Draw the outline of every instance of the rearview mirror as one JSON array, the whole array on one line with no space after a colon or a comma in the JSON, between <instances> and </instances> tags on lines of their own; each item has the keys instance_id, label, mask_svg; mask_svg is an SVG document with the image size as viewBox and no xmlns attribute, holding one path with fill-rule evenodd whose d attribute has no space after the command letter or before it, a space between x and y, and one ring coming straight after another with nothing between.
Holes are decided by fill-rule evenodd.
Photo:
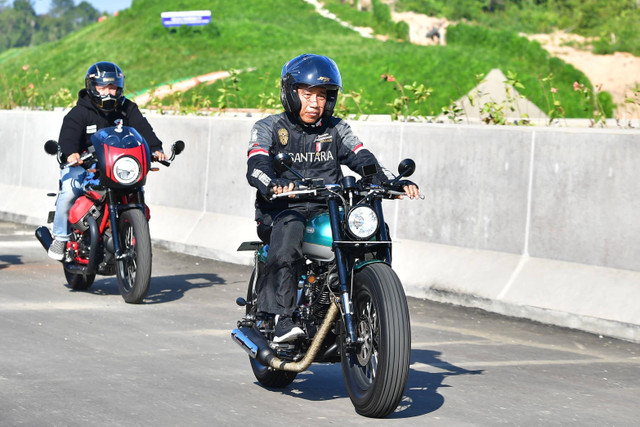
<instances>
[{"instance_id":1,"label":"rearview mirror","mask_svg":"<svg viewBox=\"0 0 640 427\"><path fill-rule=\"evenodd\" d=\"M275 156L273 161L275 170L279 173L282 173L290 169L293 163L292 157L287 153L280 153Z\"/></svg>"},{"instance_id":2,"label":"rearview mirror","mask_svg":"<svg viewBox=\"0 0 640 427\"><path fill-rule=\"evenodd\" d=\"M50 155L56 155L58 152L58 143L54 140L49 140L45 142L44 147L45 152Z\"/></svg>"},{"instance_id":3,"label":"rearview mirror","mask_svg":"<svg viewBox=\"0 0 640 427\"><path fill-rule=\"evenodd\" d=\"M184 150L185 146L185 145L184 141L180 140L177 140L173 145L173 153L174 151L175 155L178 155Z\"/></svg>"},{"instance_id":4,"label":"rearview mirror","mask_svg":"<svg viewBox=\"0 0 640 427\"><path fill-rule=\"evenodd\" d=\"M405 159L400 162L400 163L398 167L398 173L403 177L407 177L412 175L415 171L416 166L414 161L411 159Z\"/></svg>"},{"instance_id":5,"label":"rearview mirror","mask_svg":"<svg viewBox=\"0 0 640 427\"><path fill-rule=\"evenodd\" d=\"M273 162L275 170L280 174L284 173L285 171L289 171L295 175L301 180L304 180L304 177L298 172L292 169L293 162L293 158L287 153L282 152L282 153L277 154L274 158Z\"/></svg>"}]
</instances>

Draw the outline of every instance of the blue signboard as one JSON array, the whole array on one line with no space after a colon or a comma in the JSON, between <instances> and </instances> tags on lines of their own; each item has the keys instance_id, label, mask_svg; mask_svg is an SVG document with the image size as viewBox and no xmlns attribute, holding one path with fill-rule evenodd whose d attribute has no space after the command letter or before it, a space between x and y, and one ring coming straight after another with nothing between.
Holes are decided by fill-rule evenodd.
<instances>
[{"instance_id":1,"label":"blue signboard","mask_svg":"<svg viewBox=\"0 0 640 427\"><path fill-rule=\"evenodd\" d=\"M191 26L207 25L211 20L211 10L197 10L195 11L185 11L161 12L162 22L165 27L175 27L184 25Z\"/></svg>"}]
</instances>

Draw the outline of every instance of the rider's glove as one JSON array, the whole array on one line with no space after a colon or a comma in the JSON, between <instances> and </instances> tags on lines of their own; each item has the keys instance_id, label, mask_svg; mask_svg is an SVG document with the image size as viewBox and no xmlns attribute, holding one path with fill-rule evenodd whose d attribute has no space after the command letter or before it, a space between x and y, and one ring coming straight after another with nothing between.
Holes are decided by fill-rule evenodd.
<instances>
[{"instance_id":1,"label":"rider's glove","mask_svg":"<svg viewBox=\"0 0 640 427\"><path fill-rule=\"evenodd\" d=\"M383 186L393 190L396 191L404 191L404 187L407 186L414 185L419 188L418 185L413 182L409 180L400 180L392 186L390 181L384 184L383 185Z\"/></svg>"},{"instance_id":2,"label":"rider's glove","mask_svg":"<svg viewBox=\"0 0 640 427\"><path fill-rule=\"evenodd\" d=\"M269 184L269 187L275 187L273 186L280 187L285 187L290 186L288 185L294 181L284 178L273 178Z\"/></svg>"},{"instance_id":3,"label":"rider's glove","mask_svg":"<svg viewBox=\"0 0 640 427\"><path fill-rule=\"evenodd\" d=\"M419 188L418 185L413 182L409 180L400 180L397 184L400 188L404 188L405 186L409 186L414 185L418 188Z\"/></svg>"},{"instance_id":4,"label":"rider's glove","mask_svg":"<svg viewBox=\"0 0 640 427\"><path fill-rule=\"evenodd\" d=\"M285 178L273 178L268 185L267 194L267 198L270 198L274 193L274 187L288 187L290 183L294 182L290 180Z\"/></svg>"}]
</instances>

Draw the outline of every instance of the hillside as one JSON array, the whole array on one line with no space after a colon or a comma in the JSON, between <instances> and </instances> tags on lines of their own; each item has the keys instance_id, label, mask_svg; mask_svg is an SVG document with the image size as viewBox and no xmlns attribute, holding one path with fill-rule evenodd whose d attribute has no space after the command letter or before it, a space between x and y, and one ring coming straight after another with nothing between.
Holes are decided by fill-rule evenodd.
<instances>
[{"instance_id":1,"label":"hillside","mask_svg":"<svg viewBox=\"0 0 640 427\"><path fill-rule=\"evenodd\" d=\"M7 94L0 102L4 108L22 105L49 108L72 103L89 65L97 60L110 60L119 64L126 73L126 93L131 94L166 83L219 71L252 70L238 74L235 82L228 79L190 91L172 100L178 109L188 111L190 106L219 106L219 95L228 95L226 107L255 108L268 106L267 99L277 99L276 82L282 65L287 59L307 51L333 57L341 68L345 85L345 98L353 103L346 107L351 112L391 114L396 101L408 95L410 112L422 115L434 115L475 86L480 76L495 68L511 73L523 87L518 91L531 99L545 112L552 108L551 86L557 89L553 96L560 99L567 117L591 117L582 95L572 90L575 81L591 86L584 73L550 55L538 44L508 32L499 32L462 24L449 28L447 46L419 46L406 42L363 38L360 34L316 13L313 6L301 0L227 1L182 0L178 2L151 0L134 0L131 8L103 22L94 24L59 41L31 48L5 51L0 56L0 92ZM179 9L184 10L211 9L213 20L207 27L167 30L161 25L160 12ZM413 88L431 89L429 97L413 105L411 91L402 86L413 84Z\"/></svg>"}]
</instances>

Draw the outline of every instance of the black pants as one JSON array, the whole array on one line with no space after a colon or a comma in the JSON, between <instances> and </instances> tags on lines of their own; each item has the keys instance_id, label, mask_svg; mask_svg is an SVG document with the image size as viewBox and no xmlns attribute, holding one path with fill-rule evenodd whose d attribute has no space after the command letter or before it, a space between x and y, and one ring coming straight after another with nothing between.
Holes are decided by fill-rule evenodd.
<instances>
[{"instance_id":1,"label":"black pants","mask_svg":"<svg viewBox=\"0 0 640 427\"><path fill-rule=\"evenodd\" d=\"M299 207L285 210L276 215L273 222L268 253L264 273L257 284L258 299L257 303L259 311L267 313L291 316L295 309L297 304L297 286L299 278L303 271L303 260L302 247L304 231L307 220L326 210L326 205L309 204L304 207Z\"/></svg>"}]
</instances>

